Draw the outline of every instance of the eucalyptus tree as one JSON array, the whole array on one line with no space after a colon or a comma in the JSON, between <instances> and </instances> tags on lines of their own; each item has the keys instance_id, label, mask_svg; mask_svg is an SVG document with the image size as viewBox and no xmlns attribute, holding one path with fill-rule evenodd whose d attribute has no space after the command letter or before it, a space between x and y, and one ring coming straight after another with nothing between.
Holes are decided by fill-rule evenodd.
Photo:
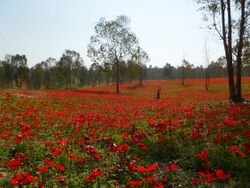
<instances>
[{"instance_id":1,"label":"eucalyptus tree","mask_svg":"<svg viewBox=\"0 0 250 188\"><path fill-rule=\"evenodd\" d=\"M96 63L92 63L94 64L91 64L90 69L91 75L92 85L96 85L97 82L100 86L103 82L103 67Z\"/></svg>"},{"instance_id":2,"label":"eucalyptus tree","mask_svg":"<svg viewBox=\"0 0 250 188\"><path fill-rule=\"evenodd\" d=\"M182 60L182 65L178 68L181 74L182 81L182 85L185 85L185 80L188 73L192 71L193 67L194 67L193 64L192 64L185 59Z\"/></svg>"},{"instance_id":3,"label":"eucalyptus tree","mask_svg":"<svg viewBox=\"0 0 250 188\"><path fill-rule=\"evenodd\" d=\"M37 64L30 69L30 79L29 83L30 87L36 89L40 89L42 88L44 83L43 84L44 76L44 70L42 64L43 63L39 63Z\"/></svg>"},{"instance_id":4,"label":"eucalyptus tree","mask_svg":"<svg viewBox=\"0 0 250 188\"><path fill-rule=\"evenodd\" d=\"M80 85L80 79L81 67L83 63L83 61L81 57L80 58L80 54L72 50L65 50L65 53L62 54L62 56L58 62L56 63L57 71L58 76L60 85L63 86L65 85L67 89Z\"/></svg>"},{"instance_id":5,"label":"eucalyptus tree","mask_svg":"<svg viewBox=\"0 0 250 188\"><path fill-rule=\"evenodd\" d=\"M148 55L142 48L138 46L134 53L133 55L132 53L132 60L134 60L137 64L139 68L138 70L139 70L138 74L139 84L141 85L143 80L143 76L146 71L147 67L146 66L146 62L149 62L150 60L149 56Z\"/></svg>"},{"instance_id":6,"label":"eucalyptus tree","mask_svg":"<svg viewBox=\"0 0 250 188\"><path fill-rule=\"evenodd\" d=\"M13 67L14 77L14 79L18 88L22 88L24 82L27 82L28 76L28 72L29 70L27 64L27 59L25 55L21 55L17 54L10 57L10 59L11 63Z\"/></svg>"},{"instance_id":7,"label":"eucalyptus tree","mask_svg":"<svg viewBox=\"0 0 250 188\"><path fill-rule=\"evenodd\" d=\"M166 77L170 77L172 73L172 72L174 69L174 68L170 63L166 63L164 67L163 68L164 76Z\"/></svg>"},{"instance_id":8,"label":"eucalyptus tree","mask_svg":"<svg viewBox=\"0 0 250 188\"><path fill-rule=\"evenodd\" d=\"M129 18L125 16L119 16L114 20L106 20L105 18L101 18L95 27L95 34L91 37L90 42L88 46L88 57L95 63L103 65L109 68L115 66L116 72L116 92L119 93L120 91L119 85L120 81L119 69L119 65L129 59L131 55L138 45L138 41L136 36L131 30L129 26L130 22Z\"/></svg>"},{"instance_id":9,"label":"eucalyptus tree","mask_svg":"<svg viewBox=\"0 0 250 188\"><path fill-rule=\"evenodd\" d=\"M2 89L3 88L9 88L13 85L12 84L14 78L13 71L13 67L11 63L7 59L6 57L5 60L1 61L0 62L0 67L1 71L0 71L1 73L0 78L1 76L0 80L1 79L0 81Z\"/></svg>"},{"instance_id":10,"label":"eucalyptus tree","mask_svg":"<svg viewBox=\"0 0 250 188\"><path fill-rule=\"evenodd\" d=\"M130 60L127 61L127 68L126 73L127 79L130 83L131 82L137 79L138 78L138 74L140 70L138 69L140 69L137 63L134 61L130 59Z\"/></svg>"},{"instance_id":11,"label":"eucalyptus tree","mask_svg":"<svg viewBox=\"0 0 250 188\"><path fill-rule=\"evenodd\" d=\"M247 31L249 28L250 6L250 0L195 0L202 5L200 8L209 14L204 14L205 21L211 21L210 29L214 29L222 40L227 64L228 81L229 87L229 99L233 102L242 102L241 83L241 72L242 68L243 52L244 42L246 38ZM236 83L234 80L234 69L233 64L234 60L236 63ZM234 45L236 48L235 52L233 49Z\"/></svg>"},{"instance_id":12,"label":"eucalyptus tree","mask_svg":"<svg viewBox=\"0 0 250 188\"><path fill-rule=\"evenodd\" d=\"M46 61L41 62L41 64L43 68L44 72L43 83L45 89L49 89L56 88L56 81L57 83L56 74L55 67L56 63L56 59L51 57L50 57L45 60Z\"/></svg>"}]
</instances>

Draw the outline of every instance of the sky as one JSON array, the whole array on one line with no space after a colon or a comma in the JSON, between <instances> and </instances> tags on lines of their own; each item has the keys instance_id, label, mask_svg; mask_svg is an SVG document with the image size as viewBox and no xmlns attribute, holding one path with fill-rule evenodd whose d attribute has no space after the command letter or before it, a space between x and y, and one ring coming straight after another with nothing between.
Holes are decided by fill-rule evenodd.
<instances>
[{"instance_id":1,"label":"sky","mask_svg":"<svg viewBox=\"0 0 250 188\"><path fill-rule=\"evenodd\" d=\"M183 57L196 66L205 65L204 58L204 43L208 46L209 59L214 60L223 55L223 46L217 35L207 30L206 25L202 20L202 13L198 10L198 6L194 0L0 0L0 60L4 59L6 54L25 54L28 60L28 66L31 67L40 62L45 60L49 57L60 58L65 49L74 50L80 53L85 65L89 67L92 62L87 56L87 46L90 42L90 38L94 33L94 27L101 17L111 20L120 15L127 15L131 20L131 29L139 39L140 45L149 55L150 61L147 66L151 65L160 67L164 66L167 62L175 66L180 66Z\"/></svg>"}]
</instances>

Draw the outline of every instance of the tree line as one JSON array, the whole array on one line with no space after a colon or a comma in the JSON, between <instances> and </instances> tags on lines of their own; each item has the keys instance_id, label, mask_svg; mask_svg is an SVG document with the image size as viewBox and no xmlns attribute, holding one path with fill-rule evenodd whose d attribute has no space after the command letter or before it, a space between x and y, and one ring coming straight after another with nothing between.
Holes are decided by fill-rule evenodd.
<instances>
[{"instance_id":1,"label":"tree line","mask_svg":"<svg viewBox=\"0 0 250 188\"><path fill-rule=\"evenodd\" d=\"M78 88L86 86L107 85L116 83L116 68L114 65L107 68L107 64L101 65L93 62L88 69L84 64L83 60L78 52L71 50L65 50L60 59L50 58L37 64L31 68L28 68L26 56L17 54L15 55L7 55L4 60L0 61L0 88L18 88L41 89L69 89ZM143 80L181 79L183 85L186 78L205 78L207 70L209 78L218 77L226 77L227 75L226 61L225 57L220 57L215 61L211 61L207 67L203 67L202 65L196 67L187 60L183 60L181 66L175 67L169 63L166 63L165 66L161 67L146 66L145 64L139 64L131 60L119 63L120 83L135 82L141 85ZM242 73L243 76L250 76L250 63L243 64Z\"/></svg>"}]
</instances>

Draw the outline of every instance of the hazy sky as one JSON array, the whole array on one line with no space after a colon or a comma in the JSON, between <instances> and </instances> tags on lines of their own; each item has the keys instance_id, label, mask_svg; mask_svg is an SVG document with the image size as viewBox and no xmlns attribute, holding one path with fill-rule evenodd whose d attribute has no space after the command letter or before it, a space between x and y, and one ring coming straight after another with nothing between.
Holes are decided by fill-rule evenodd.
<instances>
[{"instance_id":1,"label":"hazy sky","mask_svg":"<svg viewBox=\"0 0 250 188\"><path fill-rule=\"evenodd\" d=\"M151 61L146 65L161 66L168 62L176 66L180 65L183 57L195 65L204 65L203 56L203 50L204 40L209 47L210 60L215 59L223 54L222 45L216 35L208 32L202 19L201 12L197 11L198 7L194 0L0 0L0 59L4 59L6 54L25 54L28 59L28 65L30 67L50 57L59 59L65 49L75 50L80 53L84 61L85 65L89 66L91 63L87 56L87 46L91 37L94 33L94 27L101 17L105 17L108 19L114 19L119 15L125 15L131 18L131 29L136 34L140 42L140 46L149 54Z\"/></svg>"}]
</instances>

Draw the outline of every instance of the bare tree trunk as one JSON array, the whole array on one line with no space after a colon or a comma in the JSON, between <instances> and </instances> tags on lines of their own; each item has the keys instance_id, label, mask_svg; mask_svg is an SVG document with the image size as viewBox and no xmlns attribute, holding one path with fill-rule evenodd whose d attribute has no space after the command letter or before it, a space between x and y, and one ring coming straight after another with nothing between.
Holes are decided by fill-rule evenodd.
<instances>
[{"instance_id":1,"label":"bare tree trunk","mask_svg":"<svg viewBox=\"0 0 250 188\"><path fill-rule=\"evenodd\" d=\"M119 93L120 92L119 85L119 62L120 61L116 60L116 92Z\"/></svg>"},{"instance_id":2,"label":"bare tree trunk","mask_svg":"<svg viewBox=\"0 0 250 188\"><path fill-rule=\"evenodd\" d=\"M139 85L142 85L143 77L143 68L141 66L140 71L140 78Z\"/></svg>"},{"instance_id":3,"label":"bare tree trunk","mask_svg":"<svg viewBox=\"0 0 250 188\"><path fill-rule=\"evenodd\" d=\"M184 70L182 73L182 84L184 87L185 83L185 81L184 83L185 79Z\"/></svg>"},{"instance_id":4,"label":"bare tree trunk","mask_svg":"<svg viewBox=\"0 0 250 188\"><path fill-rule=\"evenodd\" d=\"M224 46L225 54L226 54L227 66L228 77L229 89L229 99L233 101L235 101L235 91L234 78L234 74L232 60L232 32L231 13L231 7L230 0L227 0L227 4L228 20L228 33L226 33L225 14L225 2L222 0L221 1L221 7L222 25L222 38Z\"/></svg>"},{"instance_id":5,"label":"bare tree trunk","mask_svg":"<svg viewBox=\"0 0 250 188\"><path fill-rule=\"evenodd\" d=\"M242 101L241 86L241 77L242 61L242 57L243 41L245 26L245 0L242 0L241 3L241 18L240 25L239 38L239 42L237 52L237 57L236 61L237 65L237 71L236 90L236 98L237 102L241 102Z\"/></svg>"},{"instance_id":6,"label":"bare tree trunk","mask_svg":"<svg viewBox=\"0 0 250 188\"><path fill-rule=\"evenodd\" d=\"M205 89L207 92L209 85L208 78L209 80L208 75L207 69L206 67L205 74Z\"/></svg>"},{"instance_id":7,"label":"bare tree trunk","mask_svg":"<svg viewBox=\"0 0 250 188\"><path fill-rule=\"evenodd\" d=\"M156 99L160 99L160 96L161 88L160 86L157 90Z\"/></svg>"},{"instance_id":8,"label":"bare tree trunk","mask_svg":"<svg viewBox=\"0 0 250 188\"><path fill-rule=\"evenodd\" d=\"M207 46L206 41L204 46L205 60L206 65L205 74L205 90L207 91L209 88L209 79L210 75L209 66L209 58Z\"/></svg>"},{"instance_id":9,"label":"bare tree trunk","mask_svg":"<svg viewBox=\"0 0 250 188\"><path fill-rule=\"evenodd\" d=\"M228 47L227 45L228 51L228 68L229 80L230 94L230 98L234 103L236 100L235 88L234 77L233 63L232 52L232 25L231 8L231 0L227 0L227 4L228 22Z\"/></svg>"}]
</instances>

